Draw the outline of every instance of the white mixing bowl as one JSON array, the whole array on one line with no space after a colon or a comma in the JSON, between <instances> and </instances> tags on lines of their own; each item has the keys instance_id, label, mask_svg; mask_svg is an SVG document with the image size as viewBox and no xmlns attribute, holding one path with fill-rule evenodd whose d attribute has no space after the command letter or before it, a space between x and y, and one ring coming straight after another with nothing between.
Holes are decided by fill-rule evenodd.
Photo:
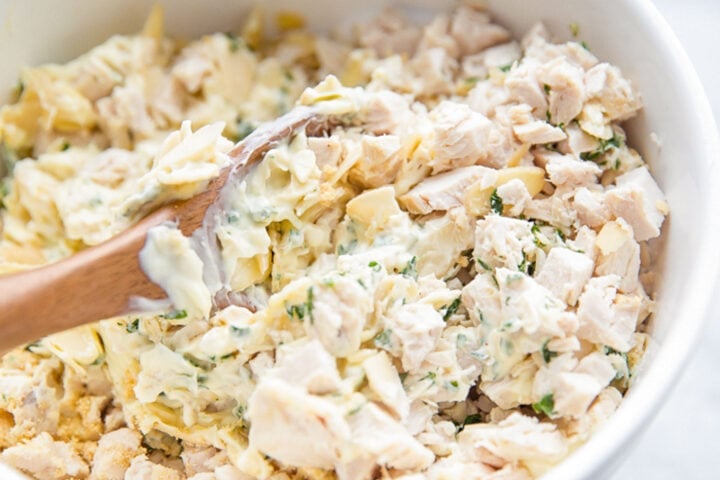
<instances>
[{"instance_id":1,"label":"white mixing bowl","mask_svg":"<svg viewBox=\"0 0 720 480\"><path fill-rule=\"evenodd\" d=\"M569 24L578 23L581 37L600 58L616 64L636 83L644 98L645 110L629 124L630 143L643 154L670 203L671 215L663 228L664 252L658 269L661 279L657 293L657 312L651 323L656 344L621 407L601 431L545 477L555 479L602 478L608 476L628 452L637 435L656 412L695 348L704 321L714 310L720 260L715 245L720 234L720 149L712 114L698 78L678 41L649 0L488 0L497 20L520 35L538 20L545 21L554 35L563 40L570 37ZM8 91L16 84L17 74L24 65L67 61L116 33L131 33L139 30L152 3L145 0L102 1L80 0L0 0L0 46L4 67L0 72L0 91ZM191 39L204 33L237 29L253 1L198 0L168 0L158 2L165 6L168 34ZM267 3L267 9L287 9L304 12L312 29L355 23L377 13L392 0L365 0L361 2L334 0L277 0ZM421 18L455 4L449 0L402 1L406 10ZM23 478L6 472L0 464L0 479Z\"/></svg>"}]
</instances>

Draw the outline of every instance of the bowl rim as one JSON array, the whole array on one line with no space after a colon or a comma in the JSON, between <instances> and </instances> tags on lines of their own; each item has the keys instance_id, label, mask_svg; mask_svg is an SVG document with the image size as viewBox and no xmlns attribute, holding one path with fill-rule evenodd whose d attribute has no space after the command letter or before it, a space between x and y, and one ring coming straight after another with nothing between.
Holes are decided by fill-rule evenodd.
<instances>
[{"instance_id":1,"label":"bowl rim","mask_svg":"<svg viewBox=\"0 0 720 480\"><path fill-rule=\"evenodd\" d=\"M715 301L715 294L720 288L720 255L702 255L714 251L714 234L720 234L720 215L713 215L713 208L707 208L700 216L706 227L707 234L700 241L700 248L694 256L703 259L703 268L695 271L699 278L695 281L708 288L691 290L684 303L687 307L681 321L676 321L668 330L666 336L635 387L622 401L617 411L579 448L543 476L542 480L555 480L609 477L620 466L642 432L642 426L652 421L662 407L661 403L674 387L699 342L701 330L709 323ZM709 168L708 175L720 180L720 139L711 106L699 77L690 59L672 28L651 0L627 0L628 14L633 16L680 75L679 84L685 86L688 94L684 99L690 102L689 109L696 112L694 123L698 139L702 139L701 150ZM710 205L720 205L720 188L709 191Z\"/></svg>"}]
</instances>

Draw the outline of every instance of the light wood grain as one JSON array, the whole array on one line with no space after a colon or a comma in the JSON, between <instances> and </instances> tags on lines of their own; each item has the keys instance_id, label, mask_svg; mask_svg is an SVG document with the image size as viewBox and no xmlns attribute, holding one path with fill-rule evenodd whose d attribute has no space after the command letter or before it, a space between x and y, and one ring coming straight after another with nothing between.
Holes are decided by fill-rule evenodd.
<instances>
[{"instance_id":1,"label":"light wood grain","mask_svg":"<svg viewBox=\"0 0 720 480\"><path fill-rule=\"evenodd\" d=\"M205 190L191 199L165 206L153 212L131 228L101 244L82 251L71 257L37 269L0 277L0 352L50 334L87 323L128 313L130 299L135 296L151 299L162 299L167 296L162 289L150 281L142 270L138 256L145 243L147 230L164 222L176 222L183 233L188 236L202 225L208 208L213 205L229 177L236 181L244 176L269 148L298 129L306 127L314 115L310 109L298 109L258 129L230 152L233 164L222 171L220 176L212 181Z\"/></svg>"}]
</instances>

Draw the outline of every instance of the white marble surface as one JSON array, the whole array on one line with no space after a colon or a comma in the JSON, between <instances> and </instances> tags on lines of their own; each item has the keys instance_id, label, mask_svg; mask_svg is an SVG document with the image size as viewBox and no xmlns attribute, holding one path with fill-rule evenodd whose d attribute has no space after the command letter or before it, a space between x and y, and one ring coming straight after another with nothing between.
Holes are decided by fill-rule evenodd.
<instances>
[{"instance_id":1,"label":"white marble surface","mask_svg":"<svg viewBox=\"0 0 720 480\"><path fill-rule=\"evenodd\" d=\"M664 480L699 480L720 478L720 312L717 318L706 326L706 330L699 348L655 419L641 438L628 459L611 480L641 479ZM720 32L720 0L653 0L668 21L688 53L702 81L714 111L716 119L720 119Z\"/></svg>"}]
</instances>

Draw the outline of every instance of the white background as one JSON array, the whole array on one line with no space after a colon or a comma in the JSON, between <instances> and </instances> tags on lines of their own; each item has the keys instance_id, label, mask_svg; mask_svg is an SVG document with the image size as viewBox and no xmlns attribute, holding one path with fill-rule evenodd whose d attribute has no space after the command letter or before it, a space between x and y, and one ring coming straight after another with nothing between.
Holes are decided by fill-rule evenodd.
<instances>
[{"instance_id":1,"label":"white background","mask_svg":"<svg viewBox=\"0 0 720 480\"><path fill-rule=\"evenodd\" d=\"M680 378L655 419L641 438L627 460L611 480L641 479L662 480L689 480L720 479L720 309L717 318L707 325L700 345ZM685 48L701 79L717 120L720 119L720 0L653 0L656 5L669 23Z\"/></svg>"}]
</instances>

